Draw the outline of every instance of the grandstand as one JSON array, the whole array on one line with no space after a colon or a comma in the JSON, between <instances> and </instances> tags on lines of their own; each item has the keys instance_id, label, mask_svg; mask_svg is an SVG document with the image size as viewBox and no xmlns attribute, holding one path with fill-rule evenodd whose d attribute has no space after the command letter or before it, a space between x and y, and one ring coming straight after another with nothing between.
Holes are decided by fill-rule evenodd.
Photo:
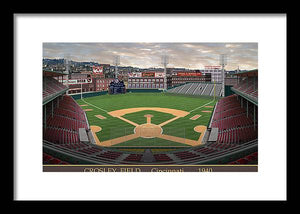
<instances>
[{"instance_id":1,"label":"grandstand","mask_svg":"<svg viewBox=\"0 0 300 214\"><path fill-rule=\"evenodd\" d=\"M43 158L43 164L106 164L176 164L180 165L193 164L244 164L257 162L258 125L257 120L257 104L253 100L258 95L257 82L257 76L253 76L252 72L240 74L239 83L232 88L235 94L220 99L214 108L212 116L204 138L205 143L203 145L177 149L168 149L154 152L154 148L139 148L141 152L136 152L132 149L127 151L116 148L101 147L95 144L95 140L91 131L85 112L71 96L66 95L67 88L52 77L62 75L51 72L51 76L44 72L43 83ZM210 96L216 96L221 97L221 84L204 83L190 83L167 90L168 93L187 95Z\"/></svg>"},{"instance_id":2,"label":"grandstand","mask_svg":"<svg viewBox=\"0 0 300 214\"><path fill-rule=\"evenodd\" d=\"M53 99L65 93L68 89L67 87L60 83L51 76L55 76L54 72L47 71L44 71L43 82L43 102L44 104ZM57 73L57 75L62 75L61 73Z\"/></svg>"},{"instance_id":3,"label":"grandstand","mask_svg":"<svg viewBox=\"0 0 300 214\"><path fill-rule=\"evenodd\" d=\"M233 92L243 97L248 99L248 100L257 104L258 102L258 71L257 69L246 72L241 72L236 74L238 82L238 83L234 85L231 89Z\"/></svg>"},{"instance_id":4,"label":"grandstand","mask_svg":"<svg viewBox=\"0 0 300 214\"><path fill-rule=\"evenodd\" d=\"M170 89L165 92L170 93L178 94L193 95L197 95L210 96L214 96L214 95L219 97L222 96L222 86L221 84L203 83L186 83L188 84L181 85Z\"/></svg>"}]
</instances>

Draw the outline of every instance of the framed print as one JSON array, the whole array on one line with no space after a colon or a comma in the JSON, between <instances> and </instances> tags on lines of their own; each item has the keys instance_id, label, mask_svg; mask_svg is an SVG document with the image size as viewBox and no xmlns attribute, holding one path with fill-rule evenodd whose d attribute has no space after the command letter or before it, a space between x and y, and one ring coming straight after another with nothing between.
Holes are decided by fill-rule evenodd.
<instances>
[{"instance_id":1,"label":"framed print","mask_svg":"<svg viewBox=\"0 0 300 214\"><path fill-rule=\"evenodd\" d=\"M16 200L206 200L286 200L286 109L287 37L286 14L92 14L14 14L14 53L16 136L14 144Z\"/></svg>"}]
</instances>

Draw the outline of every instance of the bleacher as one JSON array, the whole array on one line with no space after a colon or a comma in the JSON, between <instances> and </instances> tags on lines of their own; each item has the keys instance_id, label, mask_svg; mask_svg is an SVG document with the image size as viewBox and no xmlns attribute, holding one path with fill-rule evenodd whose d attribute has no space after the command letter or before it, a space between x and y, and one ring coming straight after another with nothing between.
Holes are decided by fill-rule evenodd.
<instances>
[{"instance_id":1,"label":"bleacher","mask_svg":"<svg viewBox=\"0 0 300 214\"><path fill-rule=\"evenodd\" d=\"M215 96L221 96L222 91L222 87L221 84L203 83L189 83L167 90L168 93L183 94L190 95L194 95ZM214 84L215 86L215 91L214 88Z\"/></svg>"}]
</instances>

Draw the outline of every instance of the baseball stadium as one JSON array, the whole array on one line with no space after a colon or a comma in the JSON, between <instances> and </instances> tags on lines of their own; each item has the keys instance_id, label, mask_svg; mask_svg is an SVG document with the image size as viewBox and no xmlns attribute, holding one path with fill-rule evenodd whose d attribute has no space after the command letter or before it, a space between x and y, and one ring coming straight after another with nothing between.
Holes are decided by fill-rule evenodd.
<instances>
[{"instance_id":1,"label":"baseball stadium","mask_svg":"<svg viewBox=\"0 0 300 214\"><path fill-rule=\"evenodd\" d=\"M43 165L109 165L189 165L206 164L235 165L258 164L258 69L235 73L235 81L230 85L213 82L188 82L167 88L157 87L150 88L146 87L136 88L127 86L122 88L121 93L113 93L114 87L109 87L103 91L82 91L83 84L81 84L81 93L68 94L71 87L59 81L65 75L60 72L43 70Z\"/></svg>"}]
</instances>

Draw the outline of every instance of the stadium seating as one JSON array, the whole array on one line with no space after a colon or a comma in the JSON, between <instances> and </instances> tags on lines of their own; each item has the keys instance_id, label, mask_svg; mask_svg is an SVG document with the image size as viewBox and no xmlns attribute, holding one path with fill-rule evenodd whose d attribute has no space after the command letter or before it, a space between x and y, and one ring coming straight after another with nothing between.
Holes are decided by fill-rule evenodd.
<instances>
[{"instance_id":1,"label":"stadium seating","mask_svg":"<svg viewBox=\"0 0 300 214\"><path fill-rule=\"evenodd\" d=\"M211 123L211 127L218 128L219 132L216 146L222 148L224 147L227 148L226 144L239 144L247 142L257 138L257 126L250 117L247 117L245 109L241 108L239 102L236 97L238 95L232 95L222 99L218 102L216 106L214 115Z\"/></svg>"},{"instance_id":2,"label":"stadium seating","mask_svg":"<svg viewBox=\"0 0 300 214\"><path fill-rule=\"evenodd\" d=\"M248 95L252 96L256 98L258 97L258 84L257 77L248 77L248 79L247 81L247 79L240 81L239 84L234 85L233 88ZM246 82L248 81L248 83Z\"/></svg>"},{"instance_id":3,"label":"stadium seating","mask_svg":"<svg viewBox=\"0 0 300 214\"><path fill-rule=\"evenodd\" d=\"M168 93L182 94L193 95L215 96L221 96L222 89L222 85L220 84L214 84L216 85L209 83L188 83L184 85L183 85L167 90ZM215 85L215 90L214 88Z\"/></svg>"},{"instance_id":4,"label":"stadium seating","mask_svg":"<svg viewBox=\"0 0 300 214\"><path fill-rule=\"evenodd\" d=\"M190 151L184 151L182 152L178 152L174 153L176 156L182 160L187 159L198 157L201 155L193 153Z\"/></svg>"},{"instance_id":5,"label":"stadium seating","mask_svg":"<svg viewBox=\"0 0 300 214\"><path fill-rule=\"evenodd\" d=\"M167 154L155 154L153 155L155 159L157 162L162 162L170 161L174 160L167 155Z\"/></svg>"},{"instance_id":6,"label":"stadium seating","mask_svg":"<svg viewBox=\"0 0 300 214\"><path fill-rule=\"evenodd\" d=\"M121 155L123 154L120 152L108 151L104 151L106 152L97 155L95 156L107 159L116 159Z\"/></svg>"},{"instance_id":7,"label":"stadium seating","mask_svg":"<svg viewBox=\"0 0 300 214\"><path fill-rule=\"evenodd\" d=\"M143 155L141 154L130 154L123 160L126 161L140 162Z\"/></svg>"},{"instance_id":8,"label":"stadium seating","mask_svg":"<svg viewBox=\"0 0 300 214\"><path fill-rule=\"evenodd\" d=\"M43 154L43 164L65 164L63 165L70 164L64 161L60 161L62 160L55 158L52 156L48 154L44 153Z\"/></svg>"},{"instance_id":9,"label":"stadium seating","mask_svg":"<svg viewBox=\"0 0 300 214\"><path fill-rule=\"evenodd\" d=\"M79 142L78 129L83 128L88 129L88 127L84 113L84 112L76 102L70 97L65 95L59 105L54 111L54 115L48 115L46 126L47 127L44 131L44 139L51 142L58 144L74 144Z\"/></svg>"},{"instance_id":10,"label":"stadium seating","mask_svg":"<svg viewBox=\"0 0 300 214\"><path fill-rule=\"evenodd\" d=\"M157 164L161 163L166 164L188 164L223 156L231 152L238 151L243 146L257 138L257 125L254 125L250 117L247 117L244 109L240 107L240 103L237 99L236 95L233 95L220 99L217 104L211 122L211 127L218 127L218 137L216 142L208 143L203 146L178 151L178 150L153 154L154 160L153 164ZM47 121L47 127L44 131L44 139L56 148L64 150L73 155L90 159L95 162L116 164L121 163L128 164L141 163L144 154L129 153L118 151L114 151L108 148L101 148L97 146L80 142L78 134L78 128L83 128L88 129L88 125L86 120L85 113L78 104L74 101L72 97L64 95L58 106L54 111L53 116L48 114ZM180 88L186 93L203 92L207 93L212 90L212 84L196 83L184 84L184 88ZM232 161L232 164L246 164L255 159L255 156L248 156L240 160ZM49 161L49 157L46 154L44 163L59 164L64 164L59 160L53 160ZM202 88L200 90L200 84Z\"/></svg>"},{"instance_id":11,"label":"stadium seating","mask_svg":"<svg viewBox=\"0 0 300 214\"><path fill-rule=\"evenodd\" d=\"M227 164L233 165L234 164L242 164L257 163L258 157L258 152L254 152L254 153L248 155L235 161L233 161Z\"/></svg>"},{"instance_id":12,"label":"stadium seating","mask_svg":"<svg viewBox=\"0 0 300 214\"><path fill-rule=\"evenodd\" d=\"M52 96L65 90L67 87L60 83L58 81L51 77L43 77L43 98L46 98Z\"/></svg>"}]
</instances>

